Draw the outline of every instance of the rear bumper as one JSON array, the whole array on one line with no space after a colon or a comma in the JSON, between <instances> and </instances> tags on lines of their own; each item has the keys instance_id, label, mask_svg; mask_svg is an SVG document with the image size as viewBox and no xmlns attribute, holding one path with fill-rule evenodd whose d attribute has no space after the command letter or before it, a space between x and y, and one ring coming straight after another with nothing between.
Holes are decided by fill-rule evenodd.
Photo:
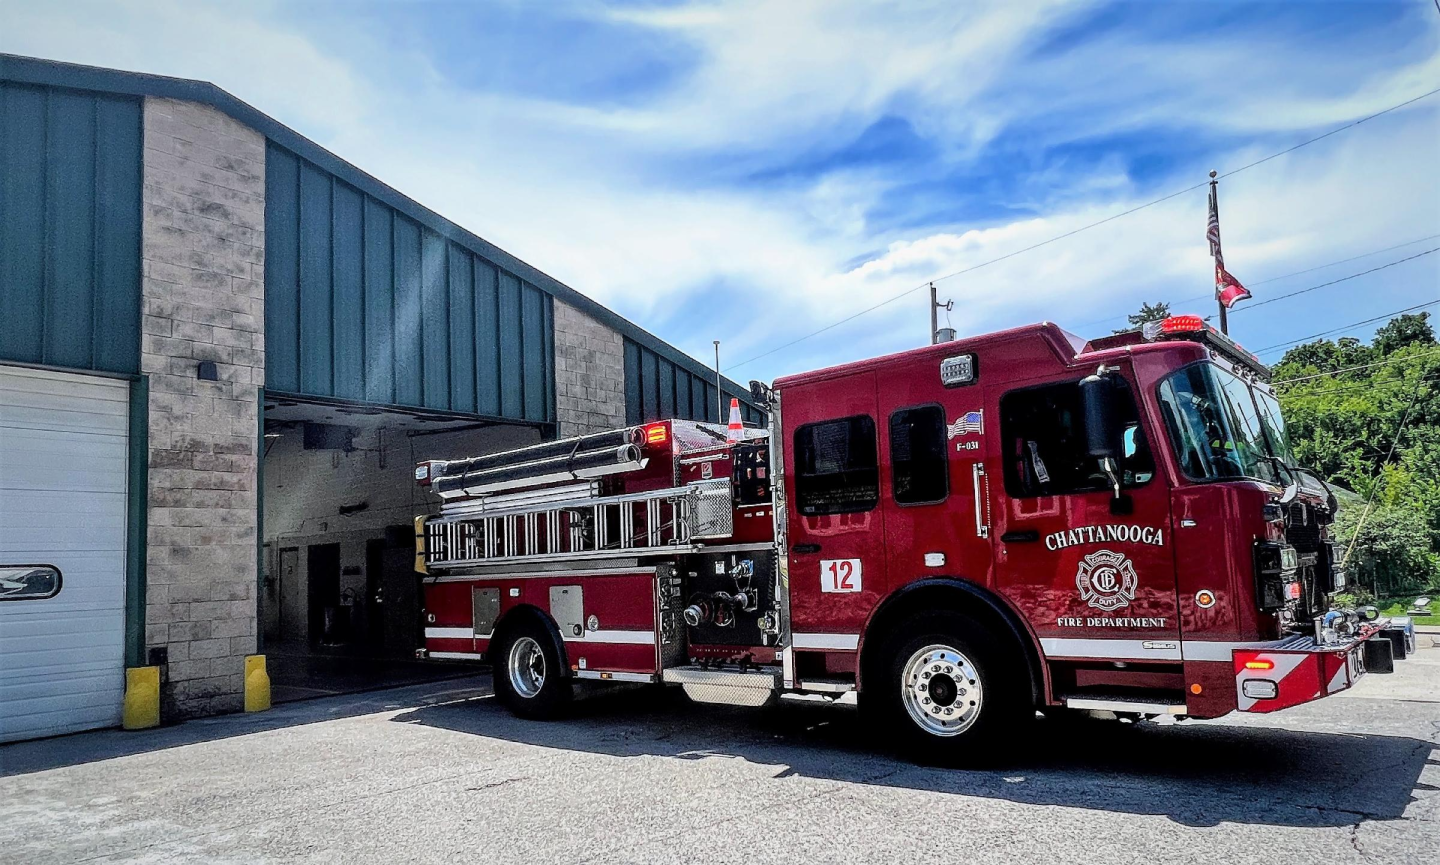
<instances>
[{"instance_id":1,"label":"rear bumper","mask_svg":"<svg viewBox=\"0 0 1440 865\"><path fill-rule=\"evenodd\" d=\"M1269 713L1316 700L1348 689L1369 672L1391 672L1395 660L1401 660L1414 650L1414 631L1409 619L1390 619L1370 623L1348 642L1335 644L1317 644L1313 638L1298 637L1263 646L1235 648L1231 654L1238 712Z\"/></svg>"}]
</instances>

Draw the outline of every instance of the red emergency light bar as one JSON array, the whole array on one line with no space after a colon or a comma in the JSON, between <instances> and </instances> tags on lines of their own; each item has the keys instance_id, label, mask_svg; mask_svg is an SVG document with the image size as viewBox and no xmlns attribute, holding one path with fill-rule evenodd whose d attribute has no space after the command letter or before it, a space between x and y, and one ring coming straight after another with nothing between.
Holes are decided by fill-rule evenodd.
<instances>
[{"instance_id":1,"label":"red emergency light bar","mask_svg":"<svg viewBox=\"0 0 1440 865\"><path fill-rule=\"evenodd\" d=\"M1192 314L1170 316L1162 321L1160 331L1164 334L1195 332L1203 332L1207 326L1201 316Z\"/></svg>"},{"instance_id":2,"label":"red emergency light bar","mask_svg":"<svg viewBox=\"0 0 1440 865\"><path fill-rule=\"evenodd\" d=\"M1151 341L1163 340L1167 338L1194 339L1208 345L1224 357L1245 367L1268 382L1271 371L1256 357L1227 336L1208 324L1202 316L1195 314L1181 314L1167 317L1159 323L1158 332L1147 327L1144 332L1145 338Z\"/></svg>"}]
</instances>

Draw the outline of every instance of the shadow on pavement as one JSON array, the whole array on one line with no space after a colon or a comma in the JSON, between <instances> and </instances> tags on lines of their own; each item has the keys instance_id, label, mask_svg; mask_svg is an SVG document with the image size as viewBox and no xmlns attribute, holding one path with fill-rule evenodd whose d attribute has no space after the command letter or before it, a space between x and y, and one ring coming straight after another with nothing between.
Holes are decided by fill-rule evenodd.
<instances>
[{"instance_id":1,"label":"shadow on pavement","mask_svg":"<svg viewBox=\"0 0 1440 865\"><path fill-rule=\"evenodd\" d=\"M1285 826L1330 827L1401 818L1434 747L1429 741L1393 736L1353 735L1206 724L1167 725L1040 721L1013 753L983 769L958 770L923 767L895 756L862 725L853 706L786 701L769 710L742 710L653 695L618 694L578 702L567 720L532 723L515 718L487 696L439 704L397 714L392 720L531 745L623 757L657 756L693 760L724 756L779 767L775 779L796 776L1011 801L1167 817L1189 826L1213 826L1224 822Z\"/></svg>"},{"instance_id":2,"label":"shadow on pavement","mask_svg":"<svg viewBox=\"0 0 1440 865\"><path fill-rule=\"evenodd\" d=\"M114 729L77 733L64 736L0 745L0 778L26 774L315 723L479 697L489 694L490 676L485 674L439 683L428 683L317 700L305 700L276 705L268 711L252 714L229 714L197 719L147 730L129 731Z\"/></svg>"},{"instance_id":3,"label":"shadow on pavement","mask_svg":"<svg viewBox=\"0 0 1440 865\"><path fill-rule=\"evenodd\" d=\"M330 649L280 644L266 647L267 671L270 677L273 704L463 678L488 670L488 665L453 661L441 663L411 658L373 657L344 648Z\"/></svg>"}]
</instances>

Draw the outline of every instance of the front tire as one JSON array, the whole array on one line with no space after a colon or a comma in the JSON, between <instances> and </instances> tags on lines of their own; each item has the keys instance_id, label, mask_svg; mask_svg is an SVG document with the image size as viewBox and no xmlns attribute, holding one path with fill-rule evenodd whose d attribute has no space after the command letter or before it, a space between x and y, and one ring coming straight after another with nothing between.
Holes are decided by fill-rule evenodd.
<instances>
[{"instance_id":1,"label":"front tire","mask_svg":"<svg viewBox=\"0 0 1440 865\"><path fill-rule=\"evenodd\" d=\"M527 719L546 720L561 716L572 701L573 688L553 638L538 622L524 622L511 629L493 656L492 673L496 699L514 714Z\"/></svg>"},{"instance_id":2,"label":"front tire","mask_svg":"<svg viewBox=\"0 0 1440 865\"><path fill-rule=\"evenodd\" d=\"M916 615L899 627L889 642L881 672L880 719L905 754L921 762L945 764L981 762L997 755L996 745L1015 732L1031 704L1022 659L1005 654L1010 642L990 632L984 625L959 613L935 612Z\"/></svg>"}]
</instances>

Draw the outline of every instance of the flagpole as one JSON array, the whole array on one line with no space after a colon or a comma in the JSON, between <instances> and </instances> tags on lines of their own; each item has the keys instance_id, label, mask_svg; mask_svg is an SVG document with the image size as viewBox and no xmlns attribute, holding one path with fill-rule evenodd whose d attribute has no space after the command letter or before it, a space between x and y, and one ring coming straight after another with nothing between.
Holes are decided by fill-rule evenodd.
<instances>
[{"instance_id":1,"label":"flagpole","mask_svg":"<svg viewBox=\"0 0 1440 865\"><path fill-rule=\"evenodd\" d=\"M1210 170L1209 175L1209 181L1212 211L1216 219L1215 234L1216 240L1215 249L1211 252L1217 256L1215 261L1217 277L1222 263L1218 257L1219 244L1218 217L1218 183L1216 170ZM1220 295L1220 283L1218 277L1216 281L1215 295L1219 312L1220 332L1228 336L1228 328L1227 309Z\"/></svg>"}]
</instances>

